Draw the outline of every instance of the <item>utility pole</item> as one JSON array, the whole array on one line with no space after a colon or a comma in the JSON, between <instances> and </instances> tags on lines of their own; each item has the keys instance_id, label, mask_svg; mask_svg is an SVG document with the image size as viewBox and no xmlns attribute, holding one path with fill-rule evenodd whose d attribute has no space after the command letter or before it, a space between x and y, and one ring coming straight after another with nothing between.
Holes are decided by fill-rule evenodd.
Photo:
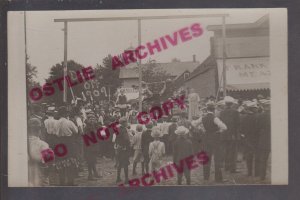
<instances>
[{"instance_id":1,"label":"utility pole","mask_svg":"<svg viewBox=\"0 0 300 200\"><path fill-rule=\"evenodd\" d=\"M143 111L142 110L142 71L141 60L139 57L138 61L138 65L139 79L139 112ZM141 19L138 19L138 46L142 45L141 44Z\"/></svg>"},{"instance_id":2,"label":"utility pole","mask_svg":"<svg viewBox=\"0 0 300 200\"><path fill-rule=\"evenodd\" d=\"M66 103L67 101L67 85L65 77L67 76L67 42L68 30L68 26L67 21L64 21L64 30L63 28L64 32L64 65L63 69L64 75L64 80L63 85L64 85L63 102Z\"/></svg>"},{"instance_id":3,"label":"utility pole","mask_svg":"<svg viewBox=\"0 0 300 200\"><path fill-rule=\"evenodd\" d=\"M113 17L91 18L74 18L58 19L54 19L54 22L64 22L65 27L64 29L65 33L64 54L64 73L68 72L67 71L67 22L80 22L101 21L110 21L137 20L138 22L138 42L140 46L141 44L141 20L148 20L169 19L173 19L194 18L223 18L223 43L225 44L225 17L226 17L230 16L227 14L200 14L196 15L183 15L161 16L145 16L123 17ZM139 109L141 112L142 108L142 89L141 87L142 77L141 60L139 59L137 63L138 63L139 69ZM225 65L224 55L226 55L224 49L223 52L223 69ZM64 101L65 103L67 98L66 90L64 92ZM66 86L66 82L64 79L64 86ZM225 86L226 84L226 77L225 79ZM225 46L224 44L223 47L225 50Z\"/></svg>"},{"instance_id":4,"label":"utility pole","mask_svg":"<svg viewBox=\"0 0 300 200\"><path fill-rule=\"evenodd\" d=\"M222 19L222 58L223 74L223 96L225 97L227 95L226 86L226 39L225 41L226 36L225 21L225 16L223 16Z\"/></svg>"}]
</instances>

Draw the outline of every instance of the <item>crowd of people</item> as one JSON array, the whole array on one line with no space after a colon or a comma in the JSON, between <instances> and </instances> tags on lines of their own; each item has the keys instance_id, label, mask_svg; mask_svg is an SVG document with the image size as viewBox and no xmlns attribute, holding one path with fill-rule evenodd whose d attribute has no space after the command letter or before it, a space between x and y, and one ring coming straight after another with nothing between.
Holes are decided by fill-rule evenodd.
<instances>
[{"instance_id":1,"label":"crowd of people","mask_svg":"<svg viewBox=\"0 0 300 200\"><path fill-rule=\"evenodd\" d=\"M172 162L177 163L182 159L197 152L204 151L209 158L209 162L203 166L204 181L210 180L211 161L214 160L214 180L221 183L226 181L223 177L224 170L230 173L240 173L236 166L238 152L242 154L247 166L248 176L256 176L262 181L266 179L266 174L269 154L271 149L270 144L270 100L260 95L257 99L247 100L237 100L229 96L217 101L213 97L207 98L203 101L192 91L186 104L186 109L179 112L171 112L169 116L164 116L157 121L153 120L144 125L136 123L135 116L138 112L136 105L122 107L104 106L93 104L89 102L79 101L72 105L59 107L54 104L46 105L31 105L28 123L28 144L29 182L31 186L43 186L51 184L50 177L55 175L59 177L59 186L74 186L76 177L87 167L88 172L87 181L103 178L97 165L97 159L112 159L116 170L116 184L121 182L128 183L129 177L129 165L132 165L132 176L142 175L159 169L165 158L172 156ZM115 121L119 122L119 133L110 135L110 139L88 146L83 145L82 136L100 127L104 127ZM50 162L46 162L40 154L45 149L55 149L57 144L65 144L68 153L63 157L57 156ZM181 186L184 174L187 185L191 184L191 174L189 170L184 170L183 174L177 175L177 184ZM126 98L121 96L118 101L126 105ZM141 173L137 172L137 165L141 165ZM122 181L122 170L125 174Z\"/></svg>"}]
</instances>

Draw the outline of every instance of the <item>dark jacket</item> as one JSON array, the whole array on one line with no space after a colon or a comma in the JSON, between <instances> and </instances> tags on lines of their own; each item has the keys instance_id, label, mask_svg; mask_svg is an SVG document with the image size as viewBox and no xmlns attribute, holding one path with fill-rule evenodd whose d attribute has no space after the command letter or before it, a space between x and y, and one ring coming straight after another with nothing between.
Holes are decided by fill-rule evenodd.
<instances>
[{"instance_id":1,"label":"dark jacket","mask_svg":"<svg viewBox=\"0 0 300 200\"><path fill-rule=\"evenodd\" d=\"M258 115L257 120L257 126L259 137L259 149L261 150L270 151L271 149L271 118L269 110Z\"/></svg>"},{"instance_id":2,"label":"dark jacket","mask_svg":"<svg viewBox=\"0 0 300 200\"><path fill-rule=\"evenodd\" d=\"M142 151L144 155L148 155L149 149L149 144L153 141L153 137L151 135L151 131L152 130L148 129L142 133L141 140L141 145Z\"/></svg>"},{"instance_id":3,"label":"dark jacket","mask_svg":"<svg viewBox=\"0 0 300 200\"><path fill-rule=\"evenodd\" d=\"M130 141L128 133L126 127L122 126L120 126L119 133L116 137L116 138L115 142L117 146L124 150L129 150L130 145Z\"/></svg>"},{"instance_id":4,"label":"dark jacket","mask_svg":"<svg viewBox=\"0 0 300 200\"><path fill-rule=\"evenodd\" d=\"M238 134L239 126L240 124L239 113L237 110L230 108L225 108L225 110L221 111L220 116L221 121L227 126L227 130L223 133L223 139L228 140L236 139Z\"/></svg>"},{"instance_id":5,"label":"dark jacket","mask_svg":"<svg viewBox=\"0 0 300 200\"><path fill-rule=\"evenodd\" d=\"M176 133L175 135L175 131L177 128L177 124L176 123L172 123L169 127L168 132L169 138L169 140L171 143L175 142L175 141L177 137Z\"/></svg>"},{"instance_id":6,"label":"dark jacket","mask_svg":"<svg viewBox=\"0 0 300 200\"><path fill-rule=\"evenodd\" d=\"M258 128L257 124L258 120L258 115L254 113L249 113L244 117L242 122L241 123L241 133L245 135L245 140L247 144L254 148L257 144L259 139Z\"/></svg>"},{"instance_id":7,"label":"dark jacket","mask_svg":"<svg viewBox=\"0 0 300 200\"><path fill-rule=\"evenodd\" d=\"M188 157L192 155L193 155L193 153L192 142L188 139L184 137L180 136L179 135L174 143L174 147L173 158L174 163L179 163L179 161Z\"/></svg>"}]
</instances>

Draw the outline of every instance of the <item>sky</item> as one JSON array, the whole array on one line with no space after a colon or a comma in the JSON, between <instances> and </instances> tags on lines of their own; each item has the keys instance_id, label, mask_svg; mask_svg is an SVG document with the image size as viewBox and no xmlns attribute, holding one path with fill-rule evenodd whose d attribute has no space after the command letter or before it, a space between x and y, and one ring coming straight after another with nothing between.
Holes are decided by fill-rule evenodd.
<instances>
[{"instance_id":1,"label":"sky","mask_svg":"<svg viewBox=\"0 0 300 200\"><path fill-rule=\"evenodd\" d=\"M229 14L229 17L225 19L227 24L252 23L269 12L265 9L184 9L182 10L103 10L81 11L26 11L27 50L29 58L29 63L37 67L38 74L36 80L42 84L49 75L50 68L54 65L63 61L64 35L62 30L63 26L63 22L54 22L54 19L65 18L85 18L108 17L139 16L155 16L205 14ZM109 54L116 55L121 53L130 46L134 47L138 47L138 30L137 21L134 20L130 21L112 21L90 22L73 22L68 24L68 60L73 60L85 66L101 64L103 59ZM208 25L217 25L221 24L221 18L205 18L179 19L142 20L141 32L142 44L150 42L166 34L171 34L179 29L190 25L194 23L200 23L204 29L203 35L184 43L180 43L176 46L155 54L148 59L154 59L158 62L170 62L173 58L177 58L182 61L192 61L192 57L195 53L197 61L201 62L210 55L210 39L214 34L206 29Z\"/></svg>"}]
</instances>

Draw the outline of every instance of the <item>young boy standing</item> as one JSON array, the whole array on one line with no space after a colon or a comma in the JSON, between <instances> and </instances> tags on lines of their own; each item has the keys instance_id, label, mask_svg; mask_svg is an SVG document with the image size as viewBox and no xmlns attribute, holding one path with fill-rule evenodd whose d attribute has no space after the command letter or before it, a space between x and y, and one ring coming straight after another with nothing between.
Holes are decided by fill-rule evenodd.
<instances>
[{"instance_id":1,"label":"young boy standing","mask_svg":"<svg viewBox=\"0 0 300 200\"><path fill-rule=\"evenodd\" d=\"M143 172L143 162L142 164L143 159L143 155L141 145L141 141L143 129L143 126L140 124L138 124L136 128L136 132L132 139L132 146L134 150L133 165L133 175L136 175L136 167L138 162L141 162L142 168L142 174Z\"/></svg>"},{"instance_id":2,"label":"young boy standing","mask_svg":"<svg viewBox=\"0 0 300 200\"><path fill-rule=\"evenodd\" d=\"M175 133L177 136L177 138L175 142L174 142L173 161L176 165L179 165L180 161L181 160L193 155L193 153L192 142L187 138L189 138L188 135L189 131L186 127L182 126L180 126L176 129ZM184 173L184 175L186 179L187 185L190 185L191 183L191 177L190 170L185 167L184 168L183 174L182 173L178 173L177 176L177 181L178 185L181 185L182 181L182 177Z\"/></svg>"},{"instance_id":3,"label":"young boy standing","mask_svg":"<svg viewBox=\"0 0 300 200\"><path fill-rule=\"evenodd\" d=\"M150 169L151 173L153 171L159 170L160 166L161 168L162 158L165 153L165 145L164 143L160 141L160 139L162 135L160 131L159 127L154 127L152 130L151 136L154 138L154 141L150 143L149 148L150 165Z\"/></svg>"}]
</instances>

